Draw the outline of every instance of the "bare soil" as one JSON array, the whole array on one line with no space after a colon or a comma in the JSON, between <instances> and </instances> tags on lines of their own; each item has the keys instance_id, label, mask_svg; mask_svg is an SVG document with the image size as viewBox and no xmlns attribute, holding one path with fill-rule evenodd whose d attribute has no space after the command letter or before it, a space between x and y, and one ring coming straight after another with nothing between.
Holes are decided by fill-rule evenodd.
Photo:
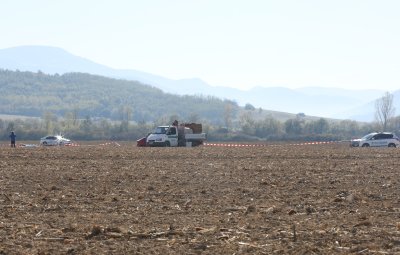
<instances>
[{"instance_id":1,"label":"bare soil","mask_svg":"<svg viewBox=\"0 0 400 255\"><path fill-rule=\"evenodd\" d=\"M138 148L131 144L125 144L119 147L112 145L102 146L19 148L0 147L0 254L400 254L400 148L350 148L346 145L275 146L243 148L209 147L187 148Z\"/></svg>"}]
</instances>

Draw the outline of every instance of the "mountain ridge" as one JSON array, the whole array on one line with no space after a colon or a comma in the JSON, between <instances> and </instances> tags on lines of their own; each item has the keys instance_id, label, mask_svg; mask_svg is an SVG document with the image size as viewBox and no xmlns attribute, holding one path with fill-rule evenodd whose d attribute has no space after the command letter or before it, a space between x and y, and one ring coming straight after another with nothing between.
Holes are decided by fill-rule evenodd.
<instances>
[{"instance_id":1,"label":"mountain ridge","mask_svg":"<svg viewBox=\"0 0 400 255\"><path fill-rule=\"evenodd\" d=\"M50 46L20 46L0 50L0 68L11 70L16 70L36 72L39 70L49 74L62 74L72 72L78 72L87 73L120 79L135 80L147 85L161 89L165 92L180 95L209 95L224 99L234 100L241 105L249 103L257 107L270 110L292 113L296 114L301 112L310 115L344 119L349 118L365 121L373 119L373 112L369 109L367 113L361 114L368 117L357 118L355 113L374 100L380 97L384 91L378 90L352 90L332 88L312 87L307 87L296 89L291 89L283 87L254 87L248 90L243 90L227 87L213 86L198 78L190 78L174 80L142 71L123 69L114 69L79 56L74 55L61 48Z\"/></svg>"}]
</instances>

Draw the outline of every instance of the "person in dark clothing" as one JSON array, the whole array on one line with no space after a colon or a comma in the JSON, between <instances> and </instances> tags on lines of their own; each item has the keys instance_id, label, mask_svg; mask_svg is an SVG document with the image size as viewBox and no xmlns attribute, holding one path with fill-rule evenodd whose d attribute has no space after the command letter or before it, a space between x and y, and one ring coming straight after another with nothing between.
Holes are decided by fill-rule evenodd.
<instances>
[{"instance_id":1,"label":"person in dark clothing","mask_svg":"<svg viewBox=\"0 0 400 255\"><path fill-rule=\"evenodd\" d=\"M13 130L10 135L11 143L11 147L15 147L13 148L17 147L15 145L16 140L16 136Z\"/></svg>"}]
</instances>

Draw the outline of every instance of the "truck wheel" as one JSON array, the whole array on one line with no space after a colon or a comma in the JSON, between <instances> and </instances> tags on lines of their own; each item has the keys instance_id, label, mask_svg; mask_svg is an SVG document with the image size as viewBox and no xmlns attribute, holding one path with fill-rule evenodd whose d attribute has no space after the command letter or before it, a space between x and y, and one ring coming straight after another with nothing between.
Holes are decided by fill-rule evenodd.
<instances>
[{"instance_id":1,"label":"truck wheel","mask_svg":"<svg viewBox=\"0 0 400 255\"><path fill-rule=\"evenodd\" d=\"M192 147L196 147L200 145L200 142L198 141L192 141Z\"/></svg>"},{"instance_id":2,"label":"truck wheel","mask_svg":"<svg viewBox=\"0 0 400 255\"><path fill-rule=\"evenodd\" d=\"M165 147L170 147L170 142L168 141L165 142Z\"/></svg>"},{"instance_id":3,"label":"truck wheel","mask_svg":"<svg viewBox=\"0 0 400 255\"><path fill-rule=\"evenodd\" d=\"M391 143L387 146L390 147L395 147L397 146L393 143Z\"/></svg>"},{"instance_id":4,"label":"truck wheel","mask_svg":"<svg viewBox=\"0 0 400 255\"><path fill-rule=\"evenodd\" d=\"M367 143L366 143L361 146L363 147L367 147L371 146Z\"/></svg>"}]
</instances>

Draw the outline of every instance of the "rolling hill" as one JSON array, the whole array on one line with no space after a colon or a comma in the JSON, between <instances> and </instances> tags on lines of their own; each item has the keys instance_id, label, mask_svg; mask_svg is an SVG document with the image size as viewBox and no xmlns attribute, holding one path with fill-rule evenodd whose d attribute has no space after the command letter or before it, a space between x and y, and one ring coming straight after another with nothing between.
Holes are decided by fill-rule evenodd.
<instances>
[{"instance_id":1,"label":"rolling hill","mask_svg":"<svg viewBox=\"0 0 400 255\"><path fill-rule=\"evenodd\" d=\"M0 114L7 114L41 117L44 113L51 112L58 116L63 116L67 113L77 111L82 118L86 116L95 117L101 117L118 120L127 112L132 116L133 120L148 122L175 115L185 119L196 117L206 119L214 123L219 123L224 113L225 104L231 105L232 113L236 113L240 109L234 102L218 99L214 97L188 96L181 96L165 93L159 89L142 84L136 81L120 80L94 75L79 73L69 73L61 75L50 75L39 72L38 73L0 70Z\"/></svg>"},{"instance_id":2,"label":"rolling hill","mask_svg":"<svg viewBox=\"0 0 400 255\"><path fill-rule=\"evenodd\" d=\"M50 75L40 72L39 73L3 70L0 69L0 119L10 119L32 117L42 117L47 113L51 113L58 117L63 117L67 114L77 113L81 119L87 116L93 118L105 118L113 120L127 119L126 114L130 115L129 119L138 122L154 122L168 119L173 116L186 121L205 121L215 125L225 126L224 118L226 106L229 105L232 121L237 122L239 117L246 110L232 101L209 96L201 96L175 95L164 92L157 88L142 84L140 82L117 79L82 73L71 73ZM258 119L272 118L281 121L297 117L290 113L260 109L253 109L252 114L253 118ZM306 116L305 119L314 120L318 118L314 116Z\"/></svg>"},{"instance_id":3,"label":"rolling hill","mask_svg":"<svg viewBox=\"0 0 400 255\"><path fill-rule=\"evenodd\" d=\"M111 68L72 54L60 48L44 46L21 46L0 50L0 68L4 69L36 72L40 71L47 74L63 74L71 72L87 73L119 79L132 80L158 88L165 92L180 95L200 95L211 96L235 101L240 105L250 104L265 109L296 114L301 112L310 115L343 119L352 119L364 121L373 120L374 110L367 106L383 94L384 90L354 90L330 88L316 88L308 87L297 89L291 89L280 87L255 87L248 90L244 90L210 85L199 78L174 80L148 73L135 70L120 70Z\"/></svg>"}]
</instances>

